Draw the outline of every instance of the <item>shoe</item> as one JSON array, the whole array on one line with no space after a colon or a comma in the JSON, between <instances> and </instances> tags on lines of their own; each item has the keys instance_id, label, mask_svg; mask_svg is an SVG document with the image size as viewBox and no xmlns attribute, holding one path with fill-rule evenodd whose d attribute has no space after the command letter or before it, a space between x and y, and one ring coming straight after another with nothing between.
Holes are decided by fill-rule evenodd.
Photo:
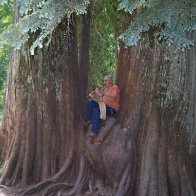
<instances>
[{"instance_id":1,"label":"shoe","mask_svg":"<svg viewBox=\"0 0 196 196\"><path fill-rule=\"evenodd\" d=\"M96 142L95 141L95 146L99 148L101 146L102 142L98 142L100 141Z\"/></svg>"},{"instance_id":2,"label":"shoe","mask_svg":"<svg viewBox=\"0 0 196 196\"><path fill-rule=\"evenodd\" d=\"M83 121L82 123L85 128L88 128L90 126L91 122L92 121L86 121L88 122Z\"/></svg>"},{"instance_id":3,"label":"shoe","mask_svg":"<svg viewBox=\"0 0 196 196\"><path fill-rule=\"evenodd\" d=\"M92 133L87 133L86 136L91 137L96 137L97 135L91 132Z\"/></svg>"}]
</instances>

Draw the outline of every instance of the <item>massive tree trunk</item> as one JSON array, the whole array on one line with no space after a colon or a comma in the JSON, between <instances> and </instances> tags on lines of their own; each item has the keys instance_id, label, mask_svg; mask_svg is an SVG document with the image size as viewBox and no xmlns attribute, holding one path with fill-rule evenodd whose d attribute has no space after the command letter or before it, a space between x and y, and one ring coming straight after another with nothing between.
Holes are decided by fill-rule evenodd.
<instances>
[{"instance_id":1,"label":"massive tree trunk","mask_svg":"<svg viewBox=\"0 0 196 196\"><path fill-rule=\"evenodd\" d=\"M74 20L72 20L68 29L66 19L56 29L49 47L37 50L35 56L30 56L28 43L21 51L12 53L3 123L0 138L3 146L0 150L1 157L5 160L5 167L0 181L2 190L19 195L101 195L105 196L114 195L118 196L129 195L147 196L156 195L166 196L173 195L191 196L196 194L195 148L191 148L191 158L189 154L189 141L194 145L195 132L192 128L190 141L186 131L186 119L191 119L191 125L195 127L195 114L194 105L190 103L190 99L194 104L195 88L195 68L192 73L190 69L194 66L194 59L195 47L186 53L176 52L175 47L171 48L165 47L164 43L151 42L147 37L140 42L137 47L125 48L121 44L118 58L117 75L117 83L121 90L121 109L115 120L113 117L107 120L98 137L93 140L83 137L81 113L84 109L84 103L80 101L85 99L85 93L81 93L81 89L85 91L85 85L77 82L86 79L87 66L84 70L80 67L88 64L88 55L80 53L84 59L77 63L77 47ZM82 50L88 51L89 45L84 46L84 41L81 45ZM23 186L25 187L11 189L6 186ZM187 109L191 117L186 118ZM84 71L81 78L79 72Z\"/></svg>"},{"instance_id":2,"label":"massive tree trunk","mask_svg":"<svg viewBox=\"0 0 196 196\"><path fill-rule=\"evenodd\" d=\"M26 43L21 51L12 51L4 111L3 125L0 134L0 139L1 145L0 154L1 160L4 160L4 169L0 179L0 183L4 189L9 189L4 186L19 186L24 188L9 190L16 195L43 195L56 194L64 191L73 194L84 187L88 178L89 165L82 155L82 115L79 111L85 111L81 101L86 99L86 94L81 92L87 89L85 82L81 83L85 76L88 69L89 31L89 17L83 16L82 22L80 62L78 58L76 28L76 21L73 15L69 21L65 18L58 26L53 33L49 46L44 45L43 49L37 49L32 57L29 52L30 43ZM27 187L25 186L31 184L35 185ZM17 8L15 19L17 20ZM32 39L34 39L36 35L32 35ZM85 65L85 69L81 68Z\"/></svg>"},{"instance_id":3,"label":"massive tree trunk","mask_svg":"<svg viewBox=\"0 0 196 196\"><path fill-rule=\"evenodd\" d=\"M188 152L189 144L188 140L189 136L186 130L186 114L190 104L190 94L194 94L195 90L190 88L190 82L193 81L192 86L196 81L191 79L195 77L195 72L189 72L190 68L194 65L194 59L193 54L196 48L192 48L188 53L177 52L175 47L169 48L161 44L156 43L152 46L146 43L147 37L138 47L127 49L122 48L119 57L119 63L117 80L123 92L121 98L122 106L119 118L123 124L129 131L135 146L137 147L134 153L136 157L132 161L135 166L131 173L134 174L131 181L135 182L135 186L128 190L129 194L140 195L195 195L196 181L196 173L192 170L190 157Z\"/></svg>"},{"instance_id":4,"label":"massive tree trunk","mask_svg":"<svg viewBox=\"0 0 196 196\"><path fill-rule=\"evenodd\" d=\"M81 132L77 132L81 129L79 122L81 113L77 112L80 108L80 89L76 78L79 78L79 68L77 60L77 55L75 26L69 23L69 28L66 20L64 20L55 31L50 46L43 49L38 49L33 57L30 55L28 45L23 48L21 52L13 52L12 57L9 74L9 78L4 115L3 128L0 135L5 138L3 147L5 148L1 149L1 156L5 159L5 166L4 171L1 177L1 183L6 185L21 184L25 185L34 182L38 182L47 178L55 174L63 167L69 167L70 178L74 176L75 171L77 171L77 163L73 167L69 164L77 160L81 137ZM65 159L70 161L65 162Z\"/></svg>"}]
</instances>

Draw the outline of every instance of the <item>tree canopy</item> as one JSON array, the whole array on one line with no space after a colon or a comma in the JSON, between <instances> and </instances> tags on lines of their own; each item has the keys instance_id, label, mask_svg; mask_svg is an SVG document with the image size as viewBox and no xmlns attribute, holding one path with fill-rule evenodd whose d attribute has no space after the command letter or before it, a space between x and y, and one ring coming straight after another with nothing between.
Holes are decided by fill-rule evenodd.
<instances>
[{"instance_id":1,"label":"tree canopy","mask_svg":"<svg viewBox=\"0 0 196 196\"><path fill-rule=\"evenodd\" d=\"M164 1L158 0L118 0L118 10L123 10L133 16L134 20L132 20L130 25L126 31L121 33L119 37L125 44L127 46L135 45L141 37L141 34L149 31L153 31L155 36L160 40L165 40L170 45L174 43L178 45L179 48L186 48L193 44L192 41L186 38L186 33L195 30L196 26L195 4L195 0L168 0ZM1 34L1 46L7 44L19 49L30 37L29 33L37 32L39 35L33 43L31 47L31 52L33 55L34 50L37 46L42 47L43 39L47 37L50 41L50 36L53 32L55 28L62 20L66 15L69 20L71 13L82 14L86 13L87 4L98 1L80 0L51 0L47 1L43 0L26 0L25 2L21 0L17 0L15 5L19 7L19 11L21 16L19 20L15 25L11 25L8 29ZM10 1L4 0L0 4L9 2Z\"/></svg>"}]
</instances>

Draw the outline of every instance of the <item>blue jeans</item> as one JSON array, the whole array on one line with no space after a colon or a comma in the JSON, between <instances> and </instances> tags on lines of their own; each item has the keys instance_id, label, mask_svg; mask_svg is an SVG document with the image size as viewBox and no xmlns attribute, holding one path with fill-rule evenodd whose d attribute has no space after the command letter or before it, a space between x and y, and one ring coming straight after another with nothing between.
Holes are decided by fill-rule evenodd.
<instances>
[{"instance_id":1,"label":"blue jeans","mask_svg":"<svg viewBox=\"0 0 196 196\"><path fill-rule=\"evenodd\" d=\"M92 123L92 127L91 131L96 134L98 134L100 127L100 110L99 105L96 101L92 100L89 100L87 103L87 117L88 121L91 121ZM107 105L106 106L106 116L116 115L114 114L116 114L116 110L111 107Z\"/></svg>"}]
</instances>

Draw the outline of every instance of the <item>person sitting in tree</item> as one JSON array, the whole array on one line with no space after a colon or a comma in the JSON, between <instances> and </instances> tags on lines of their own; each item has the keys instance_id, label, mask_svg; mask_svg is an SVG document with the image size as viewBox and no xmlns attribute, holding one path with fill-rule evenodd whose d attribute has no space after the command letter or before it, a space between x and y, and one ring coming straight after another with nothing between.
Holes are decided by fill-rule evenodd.
<instances>
[{"instance_id":1,"label":"person sitting in tree","mask_svg":"<svg viewBox=\"0 0 196 196\"><path fill-rule=\"evenodd\" d=\"M100 119L104 119L105 120L107 115L108 116L115 115L116 113L119 109L120 91L118 87L118 86L113 84L111 76L105 76L104 79L103 84L105 88L103 92L96 88L89 96L90 98L87 103L87 120L88 121L83 124L87 127L92 123L91 133L87 135L93 137L98 135L100 127Z\"/></svg>"}]
</instances>

